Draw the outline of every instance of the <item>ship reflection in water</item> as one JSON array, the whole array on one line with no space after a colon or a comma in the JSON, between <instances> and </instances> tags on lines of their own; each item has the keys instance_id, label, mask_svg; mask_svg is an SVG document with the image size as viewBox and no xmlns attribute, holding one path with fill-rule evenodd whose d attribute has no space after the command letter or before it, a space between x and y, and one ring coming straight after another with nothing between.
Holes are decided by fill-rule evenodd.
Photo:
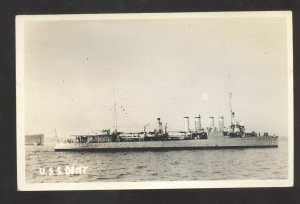
<instances>
[{"instance_id":1,"label":"ship reflection in water","mask_svg":"<svg viewBox=\"0 0 300 204\"><path fill-rule=\"evenodd\" d=\"M53 149L56 141L45 143L45 146L26 146L26 182L31 183L72 182L90 182L123 181L174 181L207 180L228 180L259 179L286 179L288 176L288 142L287 137L279 137L279 141L278 148L259 148L212 150L203 151L199 150L165 151L121 152L54 152ZM38 168L54 168L61 167L62 169L66 166L77 166L88 167L85 174L77 175L41 175Z\"/></svg>"}]
</instances>

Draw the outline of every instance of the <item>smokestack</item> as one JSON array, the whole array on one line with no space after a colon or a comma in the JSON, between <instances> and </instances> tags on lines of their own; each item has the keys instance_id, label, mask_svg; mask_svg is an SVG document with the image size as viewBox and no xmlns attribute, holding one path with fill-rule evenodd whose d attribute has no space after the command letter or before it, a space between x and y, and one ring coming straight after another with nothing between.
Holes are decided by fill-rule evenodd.
<instances>
[{"instance_id":1,"label":"smokestack","mask_svg":"<svg viewBox=\"0 0 300 204\"><path fill-rule=\"evenodd\" d=\"M224 117L219 117L219 131L224 131Z\"/></svg>"},{"instance_id":2,"label":"smokestack","mask_svg":"<svg viewBox=\"0 0 300 204\"><path fill-rule=\"evenodd\" d=\"M159 133L163 133L163 129L162 124L160 121L160 118L157 118L158 124L158 131Z\"/></svg>"},{"instance_id":3,"label":"smokestack","mask_svg":"<svg viewBox=\"0 0 300 204\"><path fill-rule=\"evenodd\" d=\"M210 117L210 128L213 129L214 129L214 117Z\"/></svg>"},{"instance_id":4,"label":"smokestack","mask_svg":"<svg viewBox=\"0 0 300 204\"><path fill-rule=\"evenodd\" d=\"M196 132L200 132L201 130L201 119L200 115L196 117L195 118L195 130Z\"/></svg>"},{"instance_id":5,"label":"smokestack","mask_svg":"<svg viewBox=\"0 0 300 204\"><path fill-rule=\"evenodd\" d=\"M190 132L189 125L189 117L184 117L184 122L185 130L186 132Z\"/></svg>"}]
</instances>

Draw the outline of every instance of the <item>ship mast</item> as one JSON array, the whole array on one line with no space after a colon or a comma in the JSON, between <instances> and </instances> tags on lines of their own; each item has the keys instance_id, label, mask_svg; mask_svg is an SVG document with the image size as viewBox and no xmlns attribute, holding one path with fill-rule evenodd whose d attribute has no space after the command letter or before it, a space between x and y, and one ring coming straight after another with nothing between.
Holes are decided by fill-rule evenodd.
<instances>
[{"instance_id":1,"label":"ship mast","mask_svg":"<svg viewBox=\"0 0 300 204\"><path fill-rule=\"evenodd\" d=\"M117 133L117 114L116 103L114 103L114 118L115 126L114 124L115 129L114 132Z\"/></svg>"},{"instance_id":2,"label":"ship mast","mask_svg":"<svg viewBox=\"0 0 300 204\"><path fill-rule=\"evenodd\" d=\"M116 102L116 97L115 88L113 88L113 92L114 104L114 108L113 106L114 112L114 132L117 133L117 111L116 104L115 100Z\"/></svg>"},{"instance_id":3,"label":"ship mast","mask_svg":"<svg viewBox=\"0 0 300 204\"><path fill-rule=\"evenodd\" d=\"M233 114L232 109L232 105L231 101L232 97L232 93L230 91L229 96L229 104L230 112L231 124L232 127L233 123L233 115L232 112Z\"/></svg>"},{"instance_id":4,"label":"ship mast","mask_svg":"<svg viewBox=\"0 0 300 204\"><path fill-rule=\"evenodd\" d=\"M230 86L230 79L231 81L230 71L228 76L229 80L229 102L230 116L230 124L232 127L233 123L233 118L232 103L232 94Z\"/></svg>"},{"instance_id":5,"label":"ship mast","mask_svg":"<svg viewBox=\"0 0 300 204\"><path fill-rule=\"evenodd\" d=\"M57 144L59 141L57 134L56 127L54 131L55 132L55 136L57 140Z\"/></svg>"}]
</instances>

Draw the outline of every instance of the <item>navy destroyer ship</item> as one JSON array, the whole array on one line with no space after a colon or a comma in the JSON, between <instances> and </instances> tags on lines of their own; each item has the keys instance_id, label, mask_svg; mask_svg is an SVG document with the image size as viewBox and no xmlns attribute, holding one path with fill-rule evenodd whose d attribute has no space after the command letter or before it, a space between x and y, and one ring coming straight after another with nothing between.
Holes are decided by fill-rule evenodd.
<instances>
[{"instance_id":1,"label":"navy destroyer ship","mask_svg":"<svg viewBox=\"0 0 300 204\"><path fill-rule=\"evenodd\" d=\"M171 150L194 149L211 149L234 148L257 148L278 147L278 136L272 136L267 133L247 132L244 123L240 122L235 119L235 114L232 110L231 105L231 93L230 96L230 123L227 128L224 125L224 116L218 118L218 127L215 126L214 117L210 117L209 127L202 128L201 123L201 116L199 115L195 117L195 129L191 131L189 123L189 117L184 117L185 131L168 131L167 127L167 123L163 126L160 118L157 118L157 128L152 131L146 131L148 124L144 126L144 130L140 132L128 133L117 131L117 119L115 115L115 128L112 132L110 129L101 131L97 133L84 135L71 135L70 139L65 140L56 144L55 151L126 151L149 150Z\"/></svg>"}]
</instances>

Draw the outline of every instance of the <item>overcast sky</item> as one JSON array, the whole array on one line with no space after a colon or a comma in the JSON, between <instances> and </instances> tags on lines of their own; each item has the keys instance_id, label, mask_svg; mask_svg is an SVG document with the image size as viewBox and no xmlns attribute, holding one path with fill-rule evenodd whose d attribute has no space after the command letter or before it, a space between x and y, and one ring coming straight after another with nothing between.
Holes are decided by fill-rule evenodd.
<instances>
[{"instance_id":1,"label":"overcast sky","mask_svg":"<svg viewBox=\"0 0 300 204\"><path fill-rule=\"evenodd\" d=\"M248 131L267 132L283 135L287 135L288 124L287 48L286 18L243 18L199 18L189 19L91 20L79 21L73 20L28 22L24 23L25 95L25 128L28 133L45 132L46 136L53 136L55 127L62 138L72 134L86 133L92 129L113 128L113 102L117 103L119 131L141 131L146 123L151 123L151 128L155 127L157 117L160 117L163 123L167 122L170 130L184 130L183 116L190 116L190 127L194 129L194 117L201 114L203 126L208 126L208 117L213 116L217 118L224 115L226 126L229 122L229 92L233 92L232 105L237 119L244 122Z\"/></svg>"}]
</instances>

